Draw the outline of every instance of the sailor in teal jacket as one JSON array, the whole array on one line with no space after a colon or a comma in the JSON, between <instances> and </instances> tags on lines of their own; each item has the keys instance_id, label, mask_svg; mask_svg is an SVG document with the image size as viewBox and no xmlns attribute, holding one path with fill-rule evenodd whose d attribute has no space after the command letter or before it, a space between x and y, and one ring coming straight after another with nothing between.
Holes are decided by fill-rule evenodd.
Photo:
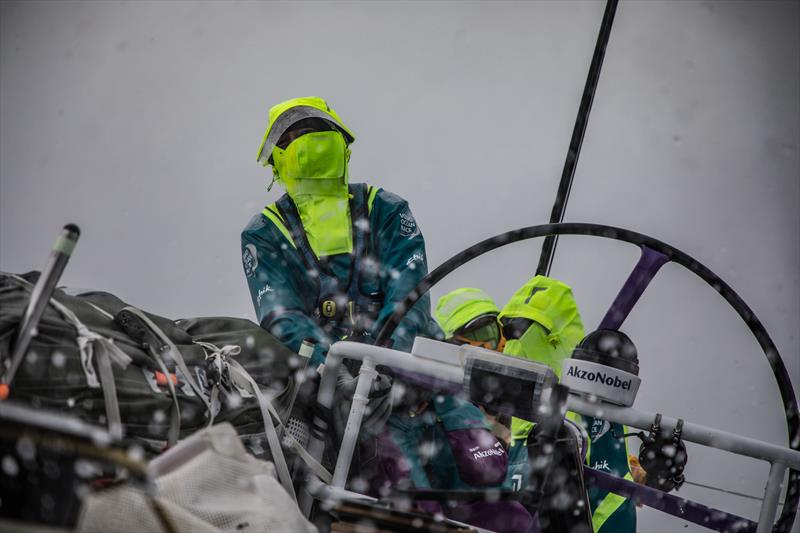
<instances>
[{"instance_id":1,"label":"sailor in teal jacket","mask_svg":"<svg viewBox=\"0 0 800 533\"><path fill-rule=\"evenodd\" d=\"M321 364L331 343L346 338L371 343L396 306L428 272L424 240L406 201L390 192L364 184L350 184L348 177L349 145L355 138L324 100L316 97L291 99L270 109L269 125L257 157L261 163L272 165L274 178L288 192L253 218L241 234L243 267L259 323L292 349L297 350L304 339L311 338L316 344L311 364ZM394 349L409 351L415 336L436 334L430 314L430 299L425 295L408 313L392 337Z\"/></svg>"}]
</instances>

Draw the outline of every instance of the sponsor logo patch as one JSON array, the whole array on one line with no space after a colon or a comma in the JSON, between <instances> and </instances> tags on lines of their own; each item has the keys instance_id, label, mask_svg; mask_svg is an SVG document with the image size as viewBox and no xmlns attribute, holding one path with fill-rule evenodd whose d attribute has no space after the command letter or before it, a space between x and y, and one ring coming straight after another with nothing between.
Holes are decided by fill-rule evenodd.
<instances>
[{"instance_id":1,"label":"sponsor logo patch","mask_svg":"<svg viewBox=\"0 0 800 533\"><path fill-rule=\"evenodd\" d=\"M618 376L608 375L606 373L598 371L586 371L573 366L567 371L567 375L572 377L602 384L612 387L625 390L630 390L631 386L631 380L621 380Z\"/></svg>"},{"instance_id":2,"label":"sponsor logo patch","mask_svg":"<svg viewBox=\"0 0 800 533\"><path fill-rule=\"evenodd\" d=\"M493 448L489 449L475 452L473 454L474 459L481 459L493 456L501 456L505 455L505 451L502 449Z\"/></svg>"},{"instance_id":3,"label":"sponsor logo patch","mask_svg":"<svg viewBox=\"0 0 800 533\"><path fill-rule=\"evenodd\" d=\"M400 214L400 232L401 236L409 238L413 238L419 234L419 229L411 212L407 210Z\"/></svg>"},{"instance_id":4,"label":"sponsor logo patch","mask_svg":"<svg viewBox=\"0 0 800 533\"><path fill-rule=\"evenodd\" d=\"M596 461L593 467L596 470L610 471L610 467L608 462L607 460L604 460L600 461Z\"/></svg>"},{"instance_id":5,"label":"sponsor logo patch","mask_svg":"<svg viewBox=\"0 0 800 533\"><path fill-rule=\"evenodd\" d=\"M244 248L242 256L242 260L245 273L247 277L254 277L255 275L258 264L256 247L252 244L247 244Z\"/></svg>"},{"instance_id":6,"label":"sponsor logo patch","mask_svg":"<svg viewBox=\"0 0 800 533\"><path fill-rule=\"evenodd\" d=\"M611 428L611 424L607 421L599 419L594 419L592 426L590 431L592 440L598 439L607 433Z\"/></svg>"}]
</instances>

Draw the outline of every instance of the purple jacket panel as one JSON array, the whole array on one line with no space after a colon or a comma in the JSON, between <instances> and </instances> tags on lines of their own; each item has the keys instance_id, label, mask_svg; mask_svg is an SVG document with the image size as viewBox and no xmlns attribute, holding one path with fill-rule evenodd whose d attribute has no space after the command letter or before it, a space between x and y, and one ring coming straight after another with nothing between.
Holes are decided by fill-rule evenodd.
<instances>
[{"instance_id":1,"label":"purple jacket panel","mask_svg":"<svg viewBox=\"0 0 800 533\"><path fill-rule=\"evenodd\" d=\"M466 483L475 487L501 484L505 480L509 459L506 450L493 434L488 430L480 428L454 430L445 432L450 445L458 470L459 477Z\"/></svg>"}]
</instances>

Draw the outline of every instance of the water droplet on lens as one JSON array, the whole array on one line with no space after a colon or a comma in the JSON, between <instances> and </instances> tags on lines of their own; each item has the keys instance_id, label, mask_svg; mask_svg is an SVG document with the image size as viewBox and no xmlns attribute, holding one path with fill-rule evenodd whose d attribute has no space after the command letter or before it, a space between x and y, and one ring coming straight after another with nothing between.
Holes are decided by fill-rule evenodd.
<instances>
[{"instance_id":1,"label":"water droplet on lens","mask_svg":"<svg viewBox=\"0 0 800 533\"><path fill-rule=\"evenodd\" d=\"M53 352L52 360L52 364L57 368L63 368L66 362L66 358L65 354L59 351Z\"/></svg>"},{"instance_id":2,"label":"water droplet on lens","mask_svg":"<svg viewBox=\"0 0 800 533\"><path fill-rule=\"evenodd\" d=\"M16 476L19 471L19 466L16 460L12 456L8 455L3 457L2 462L2 470L4 474L10 477Z\"/></svg>"},{"instance_id":3,"label":"water droplet on lens","mask_svg":"<svg viewBox=\"0 0 800 533\"><path fill-rule=\"evenodd\" d=\"M23 437L18 440L16 448L17 452L23 461L31 461L35 459L36 453L36 448L33 442L29 437Z\"/></svg>"}]
</instances>

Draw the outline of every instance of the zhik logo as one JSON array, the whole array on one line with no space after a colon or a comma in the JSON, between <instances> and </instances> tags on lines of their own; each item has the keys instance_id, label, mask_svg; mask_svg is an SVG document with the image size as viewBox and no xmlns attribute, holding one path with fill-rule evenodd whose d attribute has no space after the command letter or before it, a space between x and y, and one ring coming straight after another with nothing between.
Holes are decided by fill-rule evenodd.
<instances>
[{"instance_id":1,"label":"zhik logo","mask_svg":"<svg viewBox=\"0 0 800 533\"><path fill-rule=\"evenodd\" d=\"M270 292L274 292L270 285L267 284L262 288L258 290L257 299L257 303L261 304L260 303L261 300L264 295Z\"/></svg>"},{"instance_id":2,"label":"zhik logo","mask_svg":"<svg viewBox=\"0 0 800 533\"><path fill-rule=\"evenodd\" d=\"M610 375L600 372L587 372L586 370L582 370L572 365L567 372L567 375L573 377L603 384L616 388L620 388L624 390L630 390L631 386L631 380L622 380L617 376Z\"/></svg>"},{"instance_id":3,"label":"zhik logo","mask_svg":"<svg viewBox=\"0 0 800 533\"><path fill-rule=\"evenodd\" d=\"M407 259L406 266L411 267L412 264L416 262L421 262L425 261L423 255L419 252L414 252L414 253L408 260Z\"/></svg>"}]
</instances>

